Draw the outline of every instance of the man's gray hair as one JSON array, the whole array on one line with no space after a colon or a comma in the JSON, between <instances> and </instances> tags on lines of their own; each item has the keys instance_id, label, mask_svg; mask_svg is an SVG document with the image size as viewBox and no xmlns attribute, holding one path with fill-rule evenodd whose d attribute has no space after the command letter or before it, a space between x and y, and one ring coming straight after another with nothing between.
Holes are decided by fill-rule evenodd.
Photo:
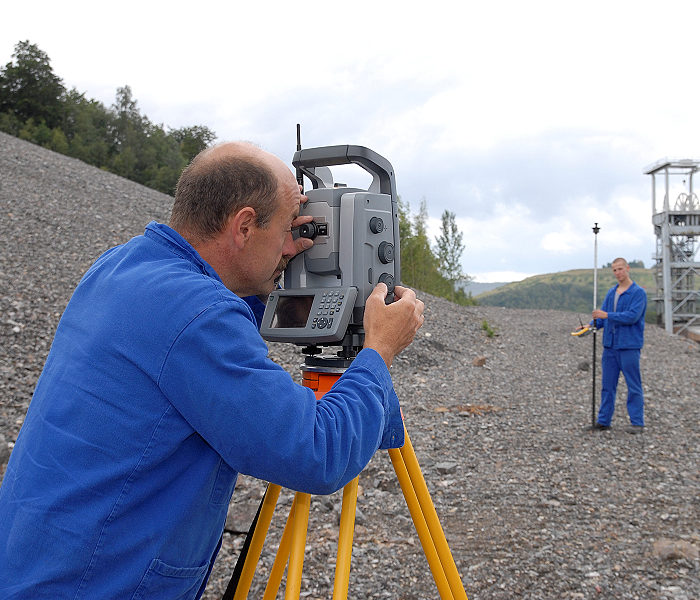
<instances>
[{"instance_id":1,"label":"man's gray hair","mask_svg":"<svg viewBox=\"0 0 700 600\"><path fill-rule=\"evenodd\" d=\"M222 152L217 147L201 151L183 171L177 183L169 226L181 233L186 233L202 241L210 239L223 229L229 217L245 207L253 207L256 215L256 224L260 227L266 227L277 207L277 179L268 166L251 152Z\"/></svg>"}]
</instances>

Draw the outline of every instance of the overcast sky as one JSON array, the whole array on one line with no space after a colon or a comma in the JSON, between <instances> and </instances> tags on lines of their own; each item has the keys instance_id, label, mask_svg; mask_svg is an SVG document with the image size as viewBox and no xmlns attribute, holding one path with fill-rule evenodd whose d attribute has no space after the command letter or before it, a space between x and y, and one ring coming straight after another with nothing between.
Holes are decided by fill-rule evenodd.
<instances>
[{"instance_id":1,"label":"overcast sky","mask_svg":"<svg viewBox=\"0 0 700 600\"><path fill-rule=\"evenodd\" d=\"M206 124L221 140L251 140L290 163L296 144L296 123L301 123L303 147L349 144L368 146L394 165L399 193L416 213L422 198L426 199L432 234L437 235L443 210L454 211L464 238L463 270L480 281L511 281L530 275L594 266L593 223L598 222L598 266L620 255L651 265L655 242L652 225L651 180L642 170L663 157L700 159L700 2L582 1L427 2L361 1L166 2L121 0L114 3L34 0L30 7L17 1L3 7L0 29L0 65L9 62L17 41L29 40L46 53L63 84L111 106L118 87L129 85L143 115L169 128ZM364 177L349 173L339 178L360 185Z\"/></svg>"}]
</instances>

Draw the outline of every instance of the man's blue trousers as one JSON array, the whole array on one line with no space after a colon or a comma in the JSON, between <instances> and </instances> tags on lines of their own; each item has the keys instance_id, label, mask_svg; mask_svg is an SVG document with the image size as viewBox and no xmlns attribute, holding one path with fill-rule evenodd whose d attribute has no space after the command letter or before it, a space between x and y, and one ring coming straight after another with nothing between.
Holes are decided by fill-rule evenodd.
<instances>
[{"instance_id":1,"label":"man's blue trousers","mask_svg":"<svg viewBox=\"0 0 700 600\"><path fill-rule=\"evenodd\" d=\"M623 350L611 348L604 348L602 359L602 384L601 403L597 420L599 424L609 426L613 417L617 387L620 371L624 374L628 390L627 403L627 411L632 425L644 426L644 403L640 369L640 349L627 349Z\"/></svg>"}]
</instances>

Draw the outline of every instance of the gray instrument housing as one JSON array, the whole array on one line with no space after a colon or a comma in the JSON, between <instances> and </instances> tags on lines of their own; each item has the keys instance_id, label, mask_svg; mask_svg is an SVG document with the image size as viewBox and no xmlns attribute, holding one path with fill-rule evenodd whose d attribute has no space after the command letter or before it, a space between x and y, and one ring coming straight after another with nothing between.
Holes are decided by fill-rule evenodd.
<instances>
[{"instance_id":1,"label":"gray instrument housing","mask_svg":"<svg viewBox=\"0 0 700 600\"><path fill-rule=\"evenodd\" d=\"M322 233L315 235L313 246L290 261L284 274L284 289L273 291L269 296L261 327L261 335L265 340L295 343L299 345L331 345L342 341L350 327L355 333L361 330L366 299L379 281L385 281L390 291L389 298L393 300L393 287L400 282L400 251L397 198L393 168L385 158L362 146L332 146L297 151L293 160L293 165L312 181L313 189L307 191L308 202L301 206L300 214L313 216ZM374 177L367 190L334 186L328 165L357 164Z\"/></svg>"}]
</instances>

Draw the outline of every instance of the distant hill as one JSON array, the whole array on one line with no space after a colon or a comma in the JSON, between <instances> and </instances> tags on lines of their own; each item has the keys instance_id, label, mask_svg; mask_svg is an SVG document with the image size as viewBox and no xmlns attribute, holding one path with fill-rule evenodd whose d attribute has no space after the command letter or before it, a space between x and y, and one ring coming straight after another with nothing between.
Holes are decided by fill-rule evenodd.
<instances>
[{"instance_id":1,"label":"distant hill","mask_svg":"<svg viewBox=\"0 0 700 600\"><path fill-rule=\"evenodd\" d=\"M593 306L593 269L578 269L567 271L533 276L518 282L512 282L474 297L482 305L514 308L554 309L578 312L583 316L591 313ZM632 280L647 290L649 300L654 293L655 289L654 275L652 269L631 268ZM598 297L597 306L600 307L607 291L616 282L609 268L598 270ZM649 301L646 322L655 322L656 318L654 302Z\"/></svg>"},{"instance_id":2,"label":"distant hill","mask_svg":"<svg viewBox=\"0 0 700 600\"><path fill-rule=\"evenodd\" d=\"M465 294L470 294L475 297L480 294L496 289L507 284L509 282L482 282L470 281L466 283L463 282L457 283L457 286L464 290Z\"/></svg>"}]
</instances>

